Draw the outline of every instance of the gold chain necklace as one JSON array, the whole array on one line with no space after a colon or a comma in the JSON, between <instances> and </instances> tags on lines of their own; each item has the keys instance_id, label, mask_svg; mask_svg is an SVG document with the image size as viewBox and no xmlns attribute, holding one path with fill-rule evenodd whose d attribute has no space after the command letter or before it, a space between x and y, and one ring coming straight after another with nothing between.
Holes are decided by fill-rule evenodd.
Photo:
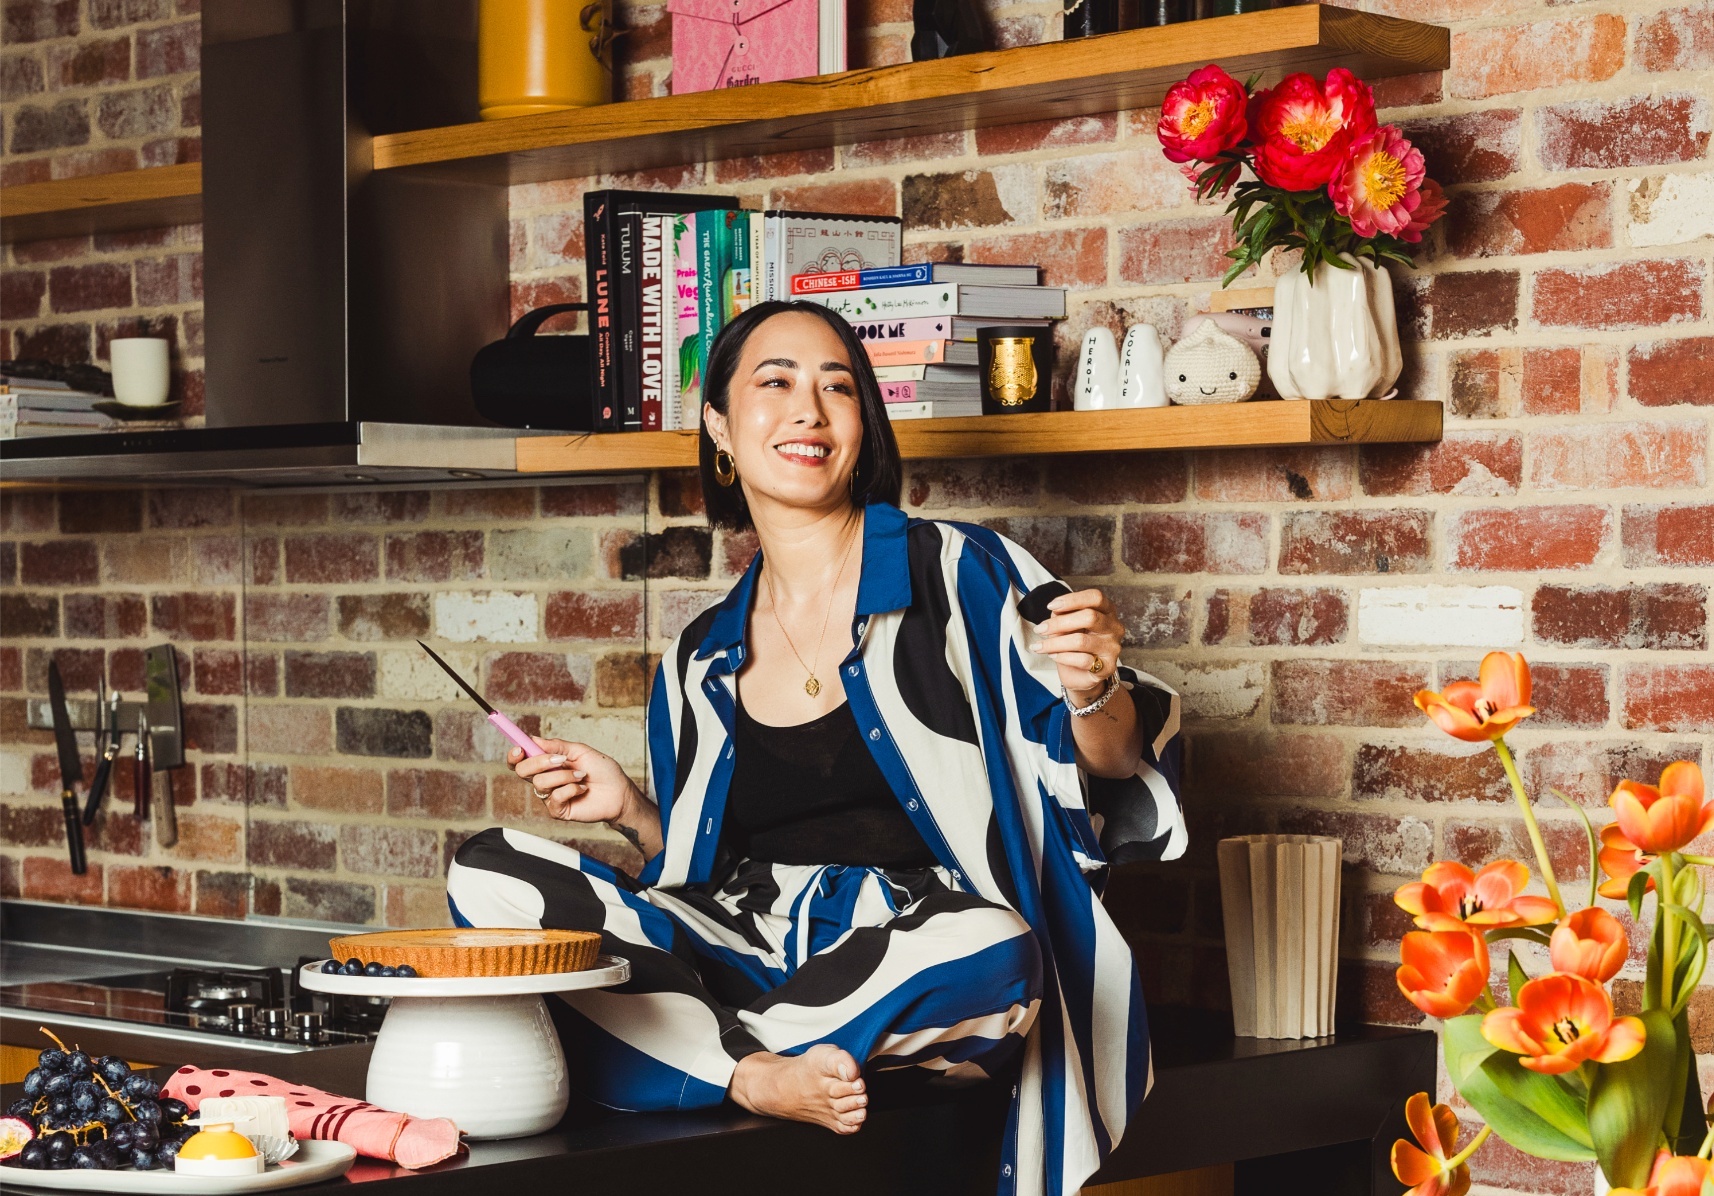
<instances>
[{"instance_id":1,"label":"gold chain necklace","mask_svg":"<svg viewBox=\"0 0 1714 1196\"><path fill-rule=\"evenodd\" d=\"M814 667L806 662L796 648L779 615L777 598L771 579L771 573L764 567L763 577L769 591L771 612L791 651L808 674L808 678L804 685L805 692L812 698L819 694L822 685L816 677ZM819 655L824 643L826 627L830 618L832 605L850 555L858 537L854 535L849 541L834 581L817 644L814 660L819 661Z\"/></svg>"}]
</instances>

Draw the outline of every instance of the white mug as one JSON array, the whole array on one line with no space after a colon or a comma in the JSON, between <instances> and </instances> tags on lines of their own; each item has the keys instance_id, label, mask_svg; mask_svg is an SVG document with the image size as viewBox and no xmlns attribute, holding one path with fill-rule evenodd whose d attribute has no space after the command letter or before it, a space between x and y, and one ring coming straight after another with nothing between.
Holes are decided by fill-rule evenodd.
<instances>
[{"instance_id":1,"label":"white mug","mask_svg":"<svg viewBox=\"0 0 1714 1196\"><path fill-rule=\"evenodd\" d=\"M115 397L119 402L139 407L158 406L166 402L170 388L169 343L160 337L115 338L110 343L110 356Z\"/></svg>"}]
</instances>

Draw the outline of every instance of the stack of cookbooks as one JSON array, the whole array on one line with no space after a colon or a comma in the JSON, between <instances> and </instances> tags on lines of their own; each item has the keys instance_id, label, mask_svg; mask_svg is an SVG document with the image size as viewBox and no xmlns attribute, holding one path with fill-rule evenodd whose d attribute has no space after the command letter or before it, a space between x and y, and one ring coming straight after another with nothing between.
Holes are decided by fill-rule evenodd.
<instances>
[{"instance_id":1,"label":"stack of cookbooks","mask_svg":"<svg viewBox=\"0 0 1714 1196\"><path fill-rule=\"evenodd\" d=\"M902 221L895 217L739 209L731 196L604 190L585 195L585 228L591 336L591 387L596 431L668 430L698 426L709 349L724 324L757 301L791 296L790 280L797 274L853 272L899 265Z\"/></svg>"},{"instance_id":2,"label":"stack of cookbooks","mask_svg":"<svg viewBox=\"0 0 1714 1196\"><path fill-rule=\"evenodd\" d=\"M0 438L10 439L43 436L58 436L108 431L124 425L100 409L114 405L113 397L91 390L79 389L67 381L23 376L0 371ZM176 420L167 426L177 426Z\"/></svg>"},{"instance_id":3,"label":"stack of cookbooks","mask_svg":"<svg viewBox=\"0 0 1714 1196\"><path fill-rule=\"evenodd\" d=\"M847 317L866 346L892 419L965 416L982 413L976 338L981 327L998 325L1044 327L1066 315L1066 289L1038 285L1039 267L1031 265L936 263L882 269L798 274L791 279L792 296L822 303Z\"/></svg>"}]
</instances>

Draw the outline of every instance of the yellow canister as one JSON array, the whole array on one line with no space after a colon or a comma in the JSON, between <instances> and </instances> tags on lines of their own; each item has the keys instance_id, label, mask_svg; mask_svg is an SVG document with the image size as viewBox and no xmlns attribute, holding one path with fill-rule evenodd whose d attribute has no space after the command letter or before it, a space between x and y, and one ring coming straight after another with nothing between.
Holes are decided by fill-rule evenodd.
<instances>
[{"instance_id":1,"label":"yellow canister","mask_svg":"<svg viewBox=\"0 0 1714 1196\"><path fill-rule=\"evenodd\" d=\"M612 71L608 22L609 0L480 0L479 33L479 101L482 119L487 120L601 104L612 100Z\"/></svg>"}]
</instances>

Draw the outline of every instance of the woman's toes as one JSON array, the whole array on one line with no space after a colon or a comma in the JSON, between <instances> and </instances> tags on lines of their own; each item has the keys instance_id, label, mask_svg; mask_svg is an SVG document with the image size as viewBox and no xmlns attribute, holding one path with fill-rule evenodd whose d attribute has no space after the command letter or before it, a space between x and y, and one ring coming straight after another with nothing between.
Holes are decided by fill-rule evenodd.
<instances>
[{"instance_id":1,"label":"woman's toes","mask_svg":"<svg viewBox=\"0 0 1714 1196\"><path fill-rule=\"evenodd\" d=\"M861 1094L864 1090L864 1085L861 1079L853 1082L835 1081L830 1084L828 1090L831 1097L835 1099Z\"/></svg>"},{"instance_id":2,"label":"woman's toes","mask_svg":"<svg viewBox=\"0 0 1714 1196\"><path fill-rule=\"evenodd\" d=\"M860 1094L834 1099L833 1106L835 1112L843 1113L853 1110L865 1108L867 1103L866 1096Z\"/></svg>"}]
</instances>

